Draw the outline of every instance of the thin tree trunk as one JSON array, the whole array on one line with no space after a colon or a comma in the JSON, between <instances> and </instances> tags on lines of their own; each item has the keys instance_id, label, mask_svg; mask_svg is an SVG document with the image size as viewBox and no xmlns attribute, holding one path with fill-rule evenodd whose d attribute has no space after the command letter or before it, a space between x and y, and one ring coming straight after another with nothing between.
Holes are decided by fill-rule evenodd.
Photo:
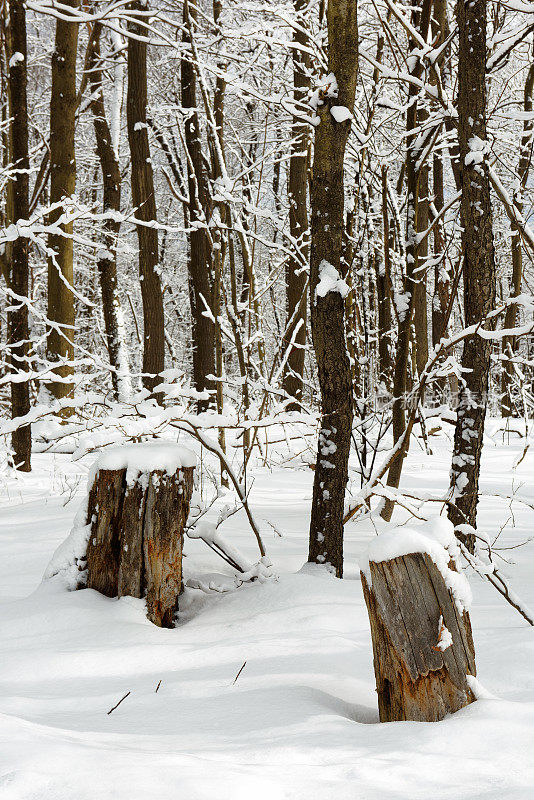
<instances>
[{"instance_id":1,"label":"thin tree trunk","mask_svg":"<svg viewBox=\"0 0 534 800\"><path fill-rule=\"evenodd\" d=\"M27 52L25 8L22 0L9 0L9 11L8 49L9 57L9 92L11 123L11 154L16 177L12 182L12 220L16 225L19 220L29 220L29 164L28 141L27 74ZM28 298L29 284L28 237L19 236L12 244L10 279L10 288L17 297L11 299L12 309L8 317L8 340L12 371L17 380L11 382L11 410L13 418L25 416L30 410L29 380L20 380L29 369L29 334L28 307L22 298ZM25 424L12 433L13 460L17 469L27 472L31 470L31 427Z\"/></svg>"},{"instance_id":2,"label":"thin tree trunk","mask_svg":"<svg viewBox=\"0 0 534 800\"><path fill-rule=\"evenodd\" d=\"M56 23L55 49L52 58L52 86L50 116L50 202L59 206L49 214L48 224L55 225L65 211L66 204L62 202L71 198L74 193L76 180L75 141L75 118L77 105L76 82L76 63L79 22L58 19ZM47 246L53 255L48 256L48 318L54 325L50 327L47 342L47 353L57 379L50 382L48 387L53 397L59 399L72 396L74 390L72 361L74 354L75 304L72 288L74 284L73 256L72 222L60 224L63 234L49 233ZM79 0L66 0L65 4L78 9ZM62 413L67 416L73 410L65 408Z\"/></svg>"},{"instance_id":3,"label":"thin tree trunk","mask_svg":"<svg viewBox=\"0 0 534 800\"><path fill-rule=\"evenodd\" d=\"M524 119L523 129L517 174L519 185L514 194L513 202L520 215L523 211L523 201L522 194L526 187L528 178L533 149L533 138L534 124L531 116ZM516 297L521 294L523 274L522 251L522 244L519 229L512 224L511 250L512 254L512 278L510 292L510 297ZM506 360L503 364L502 387L502 416L511 416L513 412L512 391L511 393L514 368L511 360ZM527 75L524 90L524 113L532 115L534 82L534 64L532 64ZM508 330L518 325L519 309L518 305L509 305L505 317L504 328ZM514 336L508 336L503 339L502 346L503 353L506 357L511 358L517 353L518 342Z\"/></svg>"},{"instance_id":4,"label":"thin tree trunk","mask_svg":"<svg viewBox=\"0 0 534 800\"><path fill-rule=\"evenodd\" d=\"M482 0L473 0L468 4L458 3L459 59L458 125L462 195L461 206L465 326L479 323L495 306L495 270L490 185L487 160L486 123L486 3ZM462 357L463 374L460 388L451 471L451 493L456 507L449 506L449 517L455 525L467 523L475 528L480 468L487 401L491 345L489 341L475 335L465 340ZM474 534L460 535L468 547L474 550Z\"/></svg>"},{"instance_id":5,"label":"thin tree trunk","mask_svg":"<svg viewBox=\"0 0 534 800\"><path fill-rule=\"evenodd\" d=\"M442 339L447 336L447 318L451 289L450 277L445 266L445 231L442 219L435 224L433 232L433 252L435 261L434 274L434 291L432 301L432 343L435 348ZM433 154L433 212L440 213L444 206L445 199L444 178L444 161L445 151L441 149ZM435 47L439 47L448 39L450 31L448 17L447 0L434 0L434 6L432 24L432 31ZM441 55L436 64L441 74L442 83L446 85L449 73L448 61L449 53L448 47ZM448 381L450 389L451 399L457 398L458 380L456 375L450 375ZM440 379L436 384L438 391L445 389L445 379Z\"/></svg>"},{"instance_id":6,"label":"thin tree trunk","mask_svg":"<svg viewBox=\"0 0 534 800\"><path fill-rule=\"evenodd\" d=\"M421 375L428 361L429 354L428 339L427 279L426 270L421 269L425 264L428 254L428 237L425 237L418 245L416 249L416 277L414 320L417 374ZM429 224L429 167L426 159L419 167L418 171L417 190L416 231L418 235L426 231ZM421 128L428 116L427 108L418 108L417 121L419 128L418 138L422 138L423 134Z\"/></svg>"},{"instance_id":7,"label":"thin tree trunk","mask_svg":"<svg viewBox=\"0 0 534 800\"><path fill-rule=\"evenodd\" d=\"M185 125L185 142L188 156L189 218L189 256L188 260L193 352L193 381L197 391L214 390L214 382L206 377L215 373L215 326L211 317L205 315L206 306L213 312L213 297L214 275L212 245L209 233L204 226L209 223L212 213L212 204L207 172L202 151L200 126L197 108L196 76L191 50L187 49L181 63L181 96L183 109L190 109ZM184 22L196 22L197 11L185 0L184 7ZM184 24L183 40L185 44L190 45L189 24ZM210 400L198 400L198 411L204 411L210 404ZM221 109L218 109L219 123Z\"/></svg>"},{"instance_id":8,"label":"thin tree trunk","mask_svg":"<svg viewBox=\"0 0 534 800\"><path fill-rule=\"evenodd\" d=\"M117 399L125 400L131 395L131 384L122 310L117 284L117 243L121 223L116 219L111 218L104 221L104 243L103 254L99 256L97 264L101 288L104 319L109 358L112 369L111 374L113 389ZM102 85L103 77L100 61L100 43L101 27L99 23L94 23L97 27L93 35L93 44L88 60L88 72L92 98L91 104L98 154L101 166L103 186L103 212L120 212L121 179L118 155L113 145L111 132L107 119Z\"/></svg>"},{"instance_id":9,"label":"thin tree trunk","mask_svg":"<svg viewBox=\"0 0 534 800\"><path fill-rule=\"evenodd\" d=\"M154 185L147 126L147 43L129 36L128 46L127 126L131 157L132 200L136 211L136 218L145 223L151 223L157 219ZM144 332L143 361L143 385L151 391L160 380L158 376L164 368L164 318L163 301L159 268L158 235L157 228L141 224L137 226L139 250L139 268L143 308ZM147 29L131 20L128 24L131 34L142 36ZM130 4L131 16L142 8L146 13L146 7L138 0Z\"/></svg>"},{"instance_id":10,"label":"thin tree trunk","mask_svg":"<svg viewBox=\"0 0 534 800\"><path fill-rule=\"evenodd\" d=\"M290 233L300 250L300 257L296 254L289 257L286 269L286 289L287 325L285 333L286 344L291 343L283 378L283 388L293 400L287 406L287 410L299 410L302 402L303 382L305 356L307 305L307 276L302 264L308 262L309 252L309 227L307 197L308 150L309 126L294 118L291 131L292 139L289 169L289 213ZM293 50L293 65L294 103L299 104L305 100L311 86L309 54L300 49L306 47L308 38L304 30L300 27L294 29L293 40L296 46ZM306 0L294 0L296 19L299 26L305 27L305 21L302 15L308 7Z\"/></svg>"},{"instance_id":11,"label":"thin tree trunk","mask_svg":"<svg viewBox=\"0 0 534 800\"><path fill-rule=\"evenodd\" d=\"M394 237L389 220L388 203L387 168L383 165L381 174L382 186L382 203L383 259L380 263L380 267L377 277L378 311L379 328L378 333L378 349L379 361L378 378L388 396L391 392L393 367L392 350L392 280L391 253L393 249Z\"/></svg>"},{"instance_id":12,"label":"thin tree trunk","mask_svg":"<svg viewBox=\"0 0 534 800\"><path fill-rule=\"evenodd\" d=\"M317 109L320 119L315 135L315 147L311 193L311 260L310 293L312 336L316 355L321 395L322 415L314 482L309 543L309 560L321 564L329 564L340 578L343 572L343 516L345 489L347 484L353 410L352 403L351 369L345 334L345 304L343 287L346 265L343 261L344 198L344 155L351 124L350 119L337 123L331 112L331 106L341 106L353 111L358 67L357 0L329 0L327 10L328 32L328 70L334 78L319 91L323 101ZM317 291L321 278L338 275L337 291ZM331 90L337 81L338 93Z\"/></svg>"},{"instance_id":13,"label":"thin tree trunk","mask_svg":"<svg viewBox=\"0 0 534 800\"><path fill-rule=\"evenodd\" d=\"M421 153L419 144L421 139L415 132L417 124L417 101L418 89L410 83L406 127L408 132L406 150L407 210L406 235L406 271L404 283L404 308L398 311L399 321L397 347L393 385L393 437L395 446L403 436L406 426L407 377L408 376L413 317L416 301L417 283L420 275L416 274L418 250L416 227L418 208L418 163ZM400 481L404 459L407 453L408 437L388 471L387 486L398 488ZM426 40L428 34L432 4L431 0L423 0L414 21L422 37ZM394 500L385 499L381 515L388 522L391 518L394 507ZM422 71L422 62L416 54L412 72L414 76L420 78ZM417 52L416 43L412 41L410 51Z\"/></svg>"},{"instance_id":14,"label":"thin tree trunk","mask_svg":"<svg viewBox=\"0 0 534 800\"><path fill-rule=\"evenodd\" d=\"M217 413L222 416L224 411L224 389L223 385L224 365L224 354L221 317L223 300L223 268L225 253L224 242L221 229L214 229L215 242L218 246L213 249L214 280L213 289L213 312L216 323L215 328L215 374L217 378L216 389L216 399ZM226 83L222 75L217 75L214 96L214 116L218 141L222 153L224 153L224 107ZM219 26L219 19L222 12L222 0L213 0L213 15L215 24ZM221 426L218 431L218 443L224 455L226 452L226 443L225 428ZM222 457L220 461L221 479L221 485L228 488L229 482ZM220 171L216 157L212 154L212 160L214 175L220 176ZM220 61L217 68L224 70L224 64ZM218 212L220 216L222 209L219 205Z\"/></svg>"}]
</instances>

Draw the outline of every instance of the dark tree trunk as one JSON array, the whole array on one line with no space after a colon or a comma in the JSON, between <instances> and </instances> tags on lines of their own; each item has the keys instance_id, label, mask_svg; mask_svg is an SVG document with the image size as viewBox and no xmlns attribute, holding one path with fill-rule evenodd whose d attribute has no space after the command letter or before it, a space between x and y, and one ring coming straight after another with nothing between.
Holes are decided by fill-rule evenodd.
<instances>
[{"instance_id":1,"label":"dark tree trunk","mask_svg":"<svg viewBox=\"0 0 534 800\"><path fill-rule=\"evenodd\" d=\"M12 182L11 189L13 222L29 219L29 165L28 142L27 75L27 52L25 8L22 0L9 0L8 52L9 56L9 94L11 114L11 154L16 177ZM17 378L22 378L29 370L29 339L28 306L22 301L12 298L10 303L14 310L10 311L8 319L8 340L12 371ZM29 284L28 239L20 235L12 244L9 284L14 294L21 298L28 298ZM31 470L31 426L23 425L13 432L12 439L13 457L16 468L26 472ZM30 410L29 380L16 380L11 383L12 418L24 417ZM13 54L21 54L19 58Z\"/></svg>"},{"instance_id":2,"label":"dark tree trunk","mask_svg":"<svg viewBox=\"0 0 534 800\"><path fill-rule=\"evenodd\" d=\"M92 588L109 597L121 596L146 597L148 618L159 627L172 627L182 583L182 556L183 536L193 485L194 468L184 468L171 475L158 471L143 474L131 486L126 479L126 469L115 470L99 469L89 495L87 521L92 525L87 547L87 588Z\"/></svg>"},{"instance_id":3,"label":"dark tree trunk","mask_svg":"<svg viewBox=\"0 0 534 800\"><path fill-rule=\"evenodd\" d=\"M533 132L534 124L531 116L527 116L524 121L517 174L519 181L519 187L514 193L514 206L520 215L523 211L523 193L527 184L533 151ZM510 416L514 415L514 405L512 395L512 391L514 368L511 360L517 352L518 344L517 338L513 336L508 336L503 339L502 345L503 355L508 359L503 362L502 389L502 416ZM522 244L519 230L516 226L512 226L511 250L512 254L512 276L510 290L510 297L516 297L521 294L523 277ZM532 115L534 83L534 63L530 67L525 84L523 110L528 115ZM508 330L513 328L518 324L519 314L519 307L511 304L507 309L505 317L504 328Z\"/></svg>"},{"instance_id":4,"label":"dark tree trunk","mask_svg":"<svg viewBox=\"0 0 534 800\"><path fill-rule=\"evenodd\" d=\"M191 310L193 358L193 381L197 391L215 390L214 382L206 377L215 374L215 326L211 318L205 315L206 303L212 315L214 306L213 298L214 274L212 243L209 233L204 226L209 222L213 210L206 166L202 150L200 125L197 109L196 75L191 52L189 48L181 61L181 90L182 108L191 110L184 124L187 153L187 166L189 197L189 291ZM184 4L184 22L195 21L197 13L186 0ZM183 40L185 44L190 45L189 24L184 24ZM210 400L198 400L198 412L205 410L210 404ZM221 113L223 108L219 106L218 123L222 124Z\"/></svg>"},{"instance_id":5,"label":"dark tree trunk","mask_svg":"<svg viewBox=\"0 0 534 800\"><path fill-rule=\"evenodd\" d=\"M481 148L486 148L486 3L482 0L458 4L459 58L458 126L462 196L461 207L465 325L469 326L481 322L495 306L495 270L490 189L487 160L488 154L480 150L473 152L474 143L479 142ZM475 527L490 364L491 342L475 335L465 340L462 357L463 374L460 386L451 473L451 492L455 506L449 506L449 517L455 525L466 523ZM474 549L474 535L462 537L469 548Z\"/></svg>"},{"instance_id":6,"label":"dark tree trunk","mask_svg":"<svg viewBox=\"0 0 534 800\"><path fill-rule=\"evenodd\" d=\"M416 362L418 375L422 374L428 361L429 353L428 334L427 274L424 268L428 253L428 237L421 240L416 249L415 296L414 321L415 345ZM419 163L417 176L416 231L418 236L427 230L429 223L429 171L428 160L426 158L424 163ZM417 125L421 127L428 118L428 113L426 108L419 106L417 116ZM419 159L422 159L422 148L418 153Z\"/></svg>"},{"instance_id":7,"label":"dark tree trunk","mask_svg":"<svg viewBox=\"0 0 534 800\"><path fill-rule=\"evenodd\" d=\"M76 82L76 62L79 22L58 19L56 23L55 49L52 58L52 86L50 116L50 202L59 206L49 214L48 224L56 224L64 212L61 202L74 194L76 179L75 142L75 118L77 105ZM72 361L74 354L75 305L73 292L70 287L74 285L72 223L62 224L63 234L50 233L48 237L48 248L55 254L48 259L48 320L58 324L49 330L47 342L48 357L51 363L59 362L54 371L59 380L49 382L48 387L54 398L59 399L71 396L74 390ZM66 0L66 4L78 9L79 0ZM72 409L64 409L63 414L68 415Z\"/></svg>"},{"instance_id":8,"label":"dark tree trunk","mask_svg":"<svg viewBox=\"0 0 534 800\"><path fill-rule=\"evenodd\" d=\"M151 223L157 219L152 167L147 126L147 43L129 36L128 47L127 125L131 157L132 202L136 210L136 218L145 223ZM137 226L139 249L139 268L143 309L144 331L143 364L143 385L151 391L160 380L159 375L164 368L164 316L162 290L159 269L158 232L156 228L142 224ZM147 29L130 20L129 29L133 35L144 35ZM146 13L146 6L137 0L130 5L131 17L142 8Z\"/></svg>"},{"instance_id":9,"label":"dark tree trunk","mask_svg":"<svg viewBox=\"0 0 534 800\"><path fill-rule=\"evenodd\" d=\"M474 649L469 618L466 612L460 613L437 567L427 554L414 553L379 563L369 562L371 583L362 575L362 583L370 620L379 710L381 722L406 720L437 721L467 705L475 700L465 675L476 675ZM445 647L443 624L452 638L451 646Z\"/></svg>"},{"instance_id":10,"label":"dark tree trunk","mask_svg":"<svg viewBox=\"0 0 534 800\"><path fill-rule=\"evenodd\" d=\"M126 400L130 392L129 368L121 307L117 283L117 244L120 228L120 222L114 219L107 219L104 224L104 254L97 258L108 352L111 368L112 383L116 399ZM118 157L113 148L111 133L107 119L102 85L103 77L100 61L100 38L102 29L99 23L95 23L96 28L93 34L93 41L88 60L88 74L93 98L91 104L98 154L101 167L103 186L103 212L120 212L121 188L121 178Z\"/></svg>"},{"instance_id":11,"label":"dark tree trunk","mask_svg":"<svg viewBox=\"0 0 534 800\"><path fill-rule=\"evenodd\" d=\"M316 295L322 269L335 270L341 281L345 276L347 267L343 260L344 204L344 153L351 126L350 120L337 122L331 114L331 106L343 106L353 111L358 65L357 0L329 0L327 7L329 71L335 75L339 89L339 97L328 97L328 85L322 91L324 102L318 108L320 123L316 129L311 200L311 256L310 297L312 333L317 363L321 395L322 415L314 482L309 543L309 560L321 564L329 564L341 578L343 570L343 518L345 491L347 485L353 409L352 398L351 369L345 333L345 298L339 291L328 291L322 296Z\"/></svg>"},{"instance_id":12,"label":"dark tree trunk","mask_svg":"<svg viewBox=\"0 0 534 800\"><path fill-rule=\"evenodd\" d=\"M436 262L434 269L434 291L432 301L432 343L435 348L442 339L447 337L451 282L446 268L445 253L445 233L443 219L434 225L433 236L433 251ZM432 24L432 35L436 47L440 47L448 39L450 32L447 4L447 0L434 0ZM444 173L445 149L440 149L433 154L433 187L434 207L438 214L443 209L445 200ZM449 46L442 52L435 65L439 71L443 85L448 85L450 69ZM458 389L458 380L456 375L449 375L448 382L452 401L455 402ZM440 396L445 388L446 379L439 379L435 385ZM453 175L459 179L458 169ZM454 149L457 157L457 145Z\"/></svg>"},{"instance_id":13,"label":"dark tree trunk","mask_svg":"<svg viewBox=\"0 0 534 800\"><path fill-rule=\"evenodd\" d=\"M390 225L388 207L387 167L383 166L381 175L382 189L382 205L383 257L377 277L378 329L379 380L388 396L391 392L392 384L393 365L392 350L393 346L392 337L392 283L391 254L394 248L394 232Z\"/></svg>"},{"instance_id":14,"label":"dark tree trunk","mask_svg":"<svg viewBox=\"0 0 534 800\"><path fill-rule=\"evenodd\" d=\"M295 254L289 258L286 270L286 296L287 318L285 334L285 345L290 347L283 378L283 388L293 400L287 405L287 410L297 410L301 409L305 358L307 307L307 277L302 265L308 262L309 254L309 227L307 199L309 126L295 118L291 130L292 139L289 169L289 212L290 234L300 249L300 257ZM303 29L294 29L293 38L298 48L293 49L293 75L294 91L293 96L295 104L304 102L311 86L310 73L310 56L299 48L308 46L308 37ZM306 0L294 0L296 19L300 26L305 27L306 23L301 15L307 8Z\"/></svg>"},{"instance_id":15,"label":"dark tree trunk","mask_svg":"<svg viewBox=\"0 0 534 800\"><path fill-rule=\"evenodd\" d=\"M417 104L418 88L410 84L406 123L407 136L406 143L407 212L406 229L406 270L404 278L404 286L405 308L399 312L398 335L393 384L393 408L392 417L393 437L395 446L405 436L406 426L407 381L409 369L410 349L418 283L420 276L416 271L418 263L417 225L419 190L418 184L421 152L420 139L415 132L417 124ZM408 447L408 437L404 442L388 472L387 486L398 488ZM422 0L413 16L413 21L422 37L426 39L430 24L431 0ZM394 508L394 501L386 498L381 514L382 518L389 522ZM412 74L419 79L422 73L422 64L418 55L414 55ZM416 42L411 41L410 50L417 54Z\"/></svg>"}]
</instances>

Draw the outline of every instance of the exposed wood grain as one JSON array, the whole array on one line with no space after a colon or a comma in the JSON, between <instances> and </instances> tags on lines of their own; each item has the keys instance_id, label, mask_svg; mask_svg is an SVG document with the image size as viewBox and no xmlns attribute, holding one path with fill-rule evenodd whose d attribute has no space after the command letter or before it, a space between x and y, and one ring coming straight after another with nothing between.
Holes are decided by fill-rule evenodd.
<instances>
[{"instance_id":1,"label":"exposed wood grain","mask_svg":"<svg viewBox=\"0 0 534 800\"><path fill-rule=\"evenodd\" d=\"M92 524L87 549L87 587L92 588L110 597L121 596L146 597L148 618L158 626L172 628L182 585L182 561L183 533L189 511L189 505L193 487L194 468L184 468L171 475L158 471L142 474L134 484L128 485L126 481L126 470L99 470L89 494L87 522Z\"/></svg>"},{"instance_id":2,"label":"exposed wood grain","mask_svg":"<svg viewBox=\"0 0 534 800\"><path fill-rule=\"evenodd\" d=\"M460 613L437 567L427 554L414 553L384 562L370 563L371 585L362 572L362 583L370 620L380 721L416 720L421 721L436 721L470 703L475 699L468 685L466 675L476 675L474 649L468 613ZM440 617L452 636L452 645L443 651L435 647L440 636Z\"/></svg>"},{"instance_id":3,"label":"exposed wood grain","mask_svg":"<svg viewBox=\"0 0 534 800\"><path fill-rule=\"evenodd\" d=\"M147 592L147 613L149 620L162 627L172 627L182 580L182 558L183 532L189 509L189 500L192 490L192 470L183 470L177 481L176 476L169 477L160 472L151 473L147 493L143 542Z\"/></svg>"},{"instance_id":4,"label":"exposed wood grain","mask_svg":"<svg viewBox=\"0 0 534 800\"><path fill-rule=\"evenodd\" d=\"M91 532L87 548L87 587L92 588L107 596L112 597L117 595L119 562L119 519L122 508L122 501L124 492L125 470L116 471L99 470L89 496L88 515L87 523L91 522Z\"/></svg>"}]
</instances>

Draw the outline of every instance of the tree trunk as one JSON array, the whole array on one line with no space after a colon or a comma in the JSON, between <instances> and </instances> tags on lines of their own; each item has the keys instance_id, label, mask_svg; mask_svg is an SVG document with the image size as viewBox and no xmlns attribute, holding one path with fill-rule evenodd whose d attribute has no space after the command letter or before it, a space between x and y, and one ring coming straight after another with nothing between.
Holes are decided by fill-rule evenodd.
<instances>
[{"instance_id":1,"label":"tree trunk","mask_svg":"<svg viewBox=\"0 0 534 800\"><path fill-rule=\"evenodd\" d=\"M469 4L458 3L459 57L458 127L462 194L461 207L465 325L469 326L481 322L495 306L495 270L490 187L487 160L489 148L486 139L486 3L482 0L473 0ZM462 378L460 386L451 473L451 494L456 507L449 505L449 517L455 525L466 523L476 528L476 513L490 364L491 342L475 335L465 340L462 357ZM474 550L474 534L463 538L469 548Z\"/></svg>"},{"instance_id":2,"label":"tree trunk","mask_svg":"<svg viewBox=\"0 0 534 800\"><path fill-rule=\"evenodd\" d=\"M317 109L320 119L315 136L315 147L311 193L311 253L310 296L312 335L316 356L321 395L322 415L314 482L309 543L309 560L321 564L329 564L341 578L343 570L343 518L345 489L347 484L353 410L352 401L351 368L347 348L345 329L344 277L347 267L343 260L344 201L344 155L352 121L337 122L331 112L331 106L341 106L353 111L358 65L357 0L329 0L327 9L328 31L328 68L338 86L338 95L328 83L319 91L323 102ZM322 274L338 275L338 291L316 293Z\"/></svg>"},{"instance_id":3,"label":"tree trunk","mask_svg":"<svg viewBox=\"0 0 534 800\"><path fill-rule=\"evenodd\" d=\"M189 278L189 290L192 326L193 368L193 380L196 391L215 390L214 380L208 380L207 375L215 375L215 326L212 319L205 315L206 304L213 315L214 300L213 296L214 274L212 244L209 232L205 226L210 221L213 208L204 157L202 151L200 124L197 108L196 75L190 47L181 60L181 93L182 107L189 110L189 115L185 122L185 143L187 151L187 166L189 197L189 256L188 260ZM184 22L195 21L197 16L196 8L192 8L186 0L184 4ZM198 400L197 407L199 412L204 411L210 404L210 400ZM183 42L190 46L189 26L185 24L183 34ZM220 124L222 107L217 105Z\"/></svg>"},{"instance_id":4,"label":"tree trunk","mask_svg":"<svg viewBox=\"0 0 534 800\"><path fill-rule=\"evenodd\" d=\"M29 164L28 141L27 76L27 52L25 8L22 0L9 0L8 54L9 68L9 92L11 123L11 155L16 176L11 187L13 224L29 218ZM13 242L9 280L10 288L17 297L11 299L12 310L8 317L8 340L12 371L17 380L11 382L11 408L12 418L23 417L30 412L29 380L20 380L29 370L29 335L28 308L24 301L16 298L28 298L29 288L28 238L20 236ZM17 469L27 472L31 470L31 427L25 424L12 433L13 460Z\"/></svg>"},{"instance_id":5,"label":"tree trunk","mask_svg":"<svg viewBox=\"0 0 534 800\"><path fill-rule=\"evenodd\" d=\"M524 111L527 116L524 121L517 174L519 185L514 194L514 205L520 215L523 211L523 193L527 184L533 149L533 141L534 124L532 118L534 82L534 64L530 66L524 89ZM503 339L502 346L503 355L508 359L503 362L502 389L502 416L512 416L514 409L512 397L512 388L514 369L513 364L510 360L517 352L518 342L516 337L508 336ZM521 294L523 274L522 247L520 232L516 226L512 226L511 248L512 254L512 277L510 291L510 297L516 297ZM504 328L508 330L513 328L518 324L519 314L519 307L511 304L507 309L505 317Z\"/></svg>"},{"instance_id":6,"label":"tree trunk","mask_svg":"<svg viewBox=\"0 0 534 800\"><path fill-rule=\"evenodd\" d=\"M292 140L289 170L289 220L291 237L300 249L300 254L294 254L288 260L286 271L286 296L287 318L285 334L285 345L290 348L283 377L283 388L293 400L287 405L287 410L300 410L302 401L306 338L307 298L307 275L302 266L308 262L309 254L309 225L307 199L309 126L294 117L291 133ZM308 7L305 0L294 0L296 20L301 27L294 29L293 38L296 47L293 51L293 82L294 86L293 99L295 105L305 102L311 85L310 74L310 56L300 48L305 48L308 44L308 37L304 29L306 23L302 15Z\"/></svg>"},{"instance_id":7,"label":"tree trunk","mask_svg":"<svg viewBox=\"0 0 534 800\"><path fill-rule=\"evenodd\" d=\"M89 495L87 522L91 527L87 548L87 588L92 588L109 597L131 596L140 598L146 595L148 618L159 627L172 627L182 583L182 557L183 533L189 511L189 506L193 485L194 467L178 469L172 476L160 470L140 474L133 483L127 479L127 469L99 469Z\"/></svg>"},{"instance_id":8,"label":"tree trunk","mask_svg":"<svg viewBox=\"0 0 534 800\"><path fill-rule=\"evenodd\" d=\"M71 198L74 193L76 178L75 148L75 118L77 105L76 82L76 62L79 22L58 19L56 23L55 49L52 58L52 86L50 116L50 202L59 206L49 214L48 223L55 225L65 212L66 205L61 202ZM47 341L47 352L49 360L54 366L53 371L57 378L49 383L48 387L53 397L59 399L72 396L74 390L72 361L74 354L75 305L72 287L74 285L72 223L62 223L61 227L63 234L49 233L48 238L48 248L53 254L48 257L48 319L55 324L49 331ZM79 8L79 0L66 0L66 4L74 8ZM66 416L73 410L65 408L62 413Z\"/></svg>"},{"instance_id":9,"label":"tree trunk","mask_svg":"<svg viewBox=\"0 0 534 800\"><path fill-rule=\"evenodd\" d=\"M117 244L121 223L116 219L107 219L104 223L104 247L97 264L100 282L109 361L112 368L111 375L115 397L119 400L127 400L131 393L131 382L123 317L117 283ZM114 148L111 133L107 119L102 85L103 77L100 60L100 37L102 29L100 23L95 23L96 29L93 35L93 43L88 60L88 73L92 96L91 106L98 154L101 166L103 186L103 213L111 211L120 212L121 186L121 179L118 155Z\"/></svg>"},{"instance_id":10,"label":"tree trunk","mask_svg":"<svg viewBox=\"0 0 534 800\"><path fill-rule=\"evenodd\" d=\"M151 223L157 219L152 167L147 126L147 44L132 37L128 38L127 126L131 157L132 202L136 210L136 218L143 223ZM139 268L143 309L144 331L143 364L143 385L151 391L160 380L159 375L164 368L164 318L163 301L159 267L158 236L157 228L141 224L137 226L139 250ZM129 20L129 32L140 37L146 33L146 28ZM146 13L146 6L135 0L130 6L132 16L141 9Z\"/></svg>"},{"instance_id":11,"label":"tree trunk","mask_svg":"<svg viewBox=\"0 0 534 800\"><path fill-rule=\"evenodd\" d=\"M426 268L422 269L426 264L428 253L428 237L425 237L418 245L416 249L415 296L414 321L417 374L422 374L428 361L429 354L428 337L427 277ZM417 236L423 233L428 229L429 221L429 168L427 158L423 163L418 164L416 227ZM421 127L428 118L427 108L418 107L417 122L419 129L419 139L423 136ZM417 154L422 159L422 149Z\"/></svg>"},{"instance_id":12,"label":"tree trunk","mask_svg":"<svg viewBox=\"0 0 534 800\"><path fill-rule=\"evenodd\" d=\"M442 339L447 337L451 283L446 267L445 254L445 228L442 219L434 225L433 238L433 252L435 261L434 274L434 291L432 301L432 343L435 348ZM435 47L441 47L448 38L450 33L447 4L447 0L434 0L432 27L432 34ZM445 204L444 171L445 149L440 149L433 154L433 187L434 209L439 215ZM440 72L442 84L448 86L450 74L449 45L440 55L435 66ZM448 379L451 401L455 404L458 391L458 377L452 373ZM438 394L437 402L443 402L442 396L446 383L446 379L439 379L435 384ZM430 80L435 82L432 75ZM457 151L456 144L453 150Z\"/></svg>"},{"instance_id":13,"label":"tree trunk","mask_svg":"<svg viewBox=\"0 0 534 800\"><path fill-rule=\"evenodd\" d=\"M475 699L465 675L476 675L474 650L468 613L460 612L437 567L427 554L413 553L383 562L370 562L370 584L362 572L362 583L370 620L380 720L385 722L405 720L426 721L437 721L467 705ZM447 633L452 637L452 644L447 643Z\"/></svg>"},{"instance_id":14,"label":"tree trunk","mask_svg":"<svg viewBox=\"0 0 534 800\"><path fill-rule=\"evenodd\" d=\"M406 270L404 278L404 308L398 312L398 332L393 383L393 404L392 417L393 437L395 446L405 436L406 426L407 380L408 375L413 321L419 275L416 271L418 262L417 223L419 190L418 185L421 150L421 138L416 133L418 88L410 84L406 123L407 136L406 141L407 214L406 227ZM398 488L408 447L408 437L402 446L388 471L387 486ZM432 4L430 0L423 0L414 16L413 21L422 37L426 40L429 28ZM416 42L412 41L409 49L414 52L412 74L419 79L422 73L422 64L418 54ZM381 513L383 519L390 521L394 507L394 500L385 499Z\"/></svg>"},{"instance_id":15,"label":"tree trunk","mask_svg":"<svg viewBox=\"0 0 534 800\"><path fill-rule=\"evenodd\" d=\"M378 325L378 348L379 362L378 377L386 396L390 395L392 387L393 362L392 355L393 344L392 339L392 278L391 255L394 248L394 238L393 231L390 227L388 208L387 167L383 166L381 171L382 197L381 207L382 213L383 258L380 262L380 267L377 277Z\"/></svg>"}]
</instances>

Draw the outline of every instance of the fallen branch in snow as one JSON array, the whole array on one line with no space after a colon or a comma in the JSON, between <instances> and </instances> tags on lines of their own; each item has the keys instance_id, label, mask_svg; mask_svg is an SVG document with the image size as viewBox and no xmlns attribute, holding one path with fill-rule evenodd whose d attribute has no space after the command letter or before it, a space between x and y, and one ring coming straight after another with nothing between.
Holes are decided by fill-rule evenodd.
<instances>
[{"instance_id":1,"label":"fallen branch in snow","mask_svg":"<svg viewBox=\"0 0 534 800\"><path fill-rule=\"evenodd\" d=\"M258 525L255 520L250 508L246 492L236 476L226 455L217 443L206 437L203 433L199 425L195 425L192 421L187 420L171 422L171 426L196 438L199 443L209 451L217 456L223 465L232 483L247 516L250 525L256 538L261 557L265 557L266 553Z\"/></svg>"},{"instance_id":2,"label":"fallen branch in snow","mask_svg":"<svg viewBox=\"0 0 534 800\"><path fill-rule=\"evenodd\" d=\"M242 574L248 573L253 568L253 564L247 559L232 545L221 536L217 529L219 523L214 525L209 523L196 523L187 530L188 537L192 539L200 539L235 570Z\"/></svg>"}]
</instances>

